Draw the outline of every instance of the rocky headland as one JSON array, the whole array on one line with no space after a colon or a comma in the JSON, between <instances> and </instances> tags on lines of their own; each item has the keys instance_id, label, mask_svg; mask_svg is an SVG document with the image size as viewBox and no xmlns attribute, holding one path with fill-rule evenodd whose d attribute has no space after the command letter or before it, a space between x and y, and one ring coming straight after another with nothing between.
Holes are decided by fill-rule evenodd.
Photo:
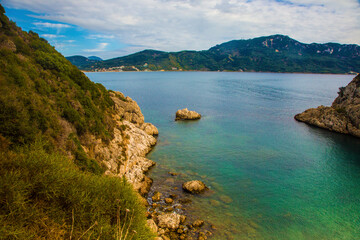
<instances>
[{"instance_id":1,"label":"rocky headland","mask_svg":"<svg viewBox=\"0 0 360 240\"><path fill-rule=\"evenodd\" d=\"M186 107L185 109L181 109L176 112L176 114L175 121L182 120L196 120L201 118L201 114L198 113L194 111L189 111Z\"/></svg>"},{"instance_id":2,"label":"rocky headland","mask_svg":"<svg viewBox=\"0 0 360 240\"><path fill-rule=\"evenodd\" d=\"M334 101L330 107L322 106L316 108L312 108L307 110L302 113L295 115L295 119L302 122L318 127L345 134L349 134L356 137L360 137L360 75L357 75L346 87L342 87L339 89L338 96Z\"/></svg>"}]
</instances>

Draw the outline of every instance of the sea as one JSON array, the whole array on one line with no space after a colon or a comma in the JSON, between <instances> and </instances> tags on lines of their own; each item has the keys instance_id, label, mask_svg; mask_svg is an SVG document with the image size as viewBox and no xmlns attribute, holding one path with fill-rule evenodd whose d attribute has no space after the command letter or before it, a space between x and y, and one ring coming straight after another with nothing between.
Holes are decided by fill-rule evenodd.
<instances>
[{"instance_id":1,"label":"sea","mask_svg":"<svg viewBox=\"0 0 360 240\"><path fill-rule=\"evenodd\" d=\"M350 136L336 133L310 126L294 120L294 115L307 109L321 105L330 106L337 95L339 87L346 86L355 76L351 75L289 74L279 73L200 72L199 72L109 72L105 73L85 73L92 81L103 84L107 89L120 91L129 96L139 104L147 122L153 123L159 130L158 143L148 157L158 164L150 171L150 177L158 184L171 178L168 172L178 172L177 181L202 180L209 188L209 193L192 197L191 212L215 227L213 239L270 239L283 240L320 239L324 240L345 239L351 240L360 239L360 139ZM174 121L176 110L185 108L202 113L201 120L188 122Z\"/></svg>"}]
</instances>

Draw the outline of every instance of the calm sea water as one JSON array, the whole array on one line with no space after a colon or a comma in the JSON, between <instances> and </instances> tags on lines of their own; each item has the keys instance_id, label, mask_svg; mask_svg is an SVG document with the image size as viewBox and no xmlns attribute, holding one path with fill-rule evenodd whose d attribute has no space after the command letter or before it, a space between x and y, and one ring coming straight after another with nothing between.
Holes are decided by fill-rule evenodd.
<instances>
[{"instance_id":1,"label":"calm sea water","mask_svg":"<svg viewBox=\"0 0 360 240\"><path fill-rule=\"evenodd\" d=\"M218 227L215 239L354 239L360 239L360 140L349 136L333 133L297 122L292 118L295 114L319 105L330 105L336 96L339 87L347 85L354 76L344 75L328 75L253 73L183 72L142 72L138 73L87 73L91 80L101 83L109 89L121 91L138 102L147 121L156 125L160 132L158 144L149 157L157 162L158 166L151 173L153 178L163 177L168 170L183 173L184 180L193 179L202 180L215 192L209 196L195 197L196 214ZM199 112L204 116L199 122L173 122L176 110L186 107Z\"/></svg>"}]
</instances>

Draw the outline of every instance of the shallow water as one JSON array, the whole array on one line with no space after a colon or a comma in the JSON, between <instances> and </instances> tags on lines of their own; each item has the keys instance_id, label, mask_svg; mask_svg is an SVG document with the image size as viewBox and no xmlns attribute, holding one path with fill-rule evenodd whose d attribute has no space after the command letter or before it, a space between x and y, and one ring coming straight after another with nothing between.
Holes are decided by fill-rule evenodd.
<instances>
[{"instance_id":1,"label":"shallow water","mask_svg":"<svg viewBox=\"0 0 360 240\"><path fill-rule=\"evenodd\" d=\"M101 83L109 89L121 91L138 102L147 121L156 125L160 132L157 147L147 156L160 164L151 171L151 178L157 179L166 177L168 171L183 173L179 178L183 181L193 179L203 180L213 191L211 195L194 197L193 211L200 217L214 224L217 228L215 239L359 239L360 232L360 140L349 136L333 133L297 122L293 119L294 115L308 108L323 105L330 105L336 96L339 87L347 85L354 76L346 75L329 75L254 73L184 72L141 72L137 73L87 73L91 80ZM174 115L177 110L185 107L197 111L204 116L199 122L174 122Z\"/></svg>"}]
</instances>

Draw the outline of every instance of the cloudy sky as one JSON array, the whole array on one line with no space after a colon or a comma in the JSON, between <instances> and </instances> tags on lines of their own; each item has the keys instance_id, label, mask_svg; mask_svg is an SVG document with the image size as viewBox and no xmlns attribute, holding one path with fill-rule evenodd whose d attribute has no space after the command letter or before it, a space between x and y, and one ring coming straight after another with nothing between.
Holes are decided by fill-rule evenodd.
<instances>
[{"instance_id":1,"label":"cloudy sky","mask_svg":"<svg viewBox=\"0 0 360 240\"><path fill-rule=\"evenodd\" d=\"M287 35L301 42L308 43L316 42L320 43L331 42L360 44L360 0L96 0L1 0L8 16L26 31L33 30L46 39L60 51L64 56L77 55L91 56L95 55L106 59L124 55L145 49L154 49L168 51L191 50L203 50L220 43L235 39L245 39L276 34L282 34Z\"/></svg>"}]
</instances>

